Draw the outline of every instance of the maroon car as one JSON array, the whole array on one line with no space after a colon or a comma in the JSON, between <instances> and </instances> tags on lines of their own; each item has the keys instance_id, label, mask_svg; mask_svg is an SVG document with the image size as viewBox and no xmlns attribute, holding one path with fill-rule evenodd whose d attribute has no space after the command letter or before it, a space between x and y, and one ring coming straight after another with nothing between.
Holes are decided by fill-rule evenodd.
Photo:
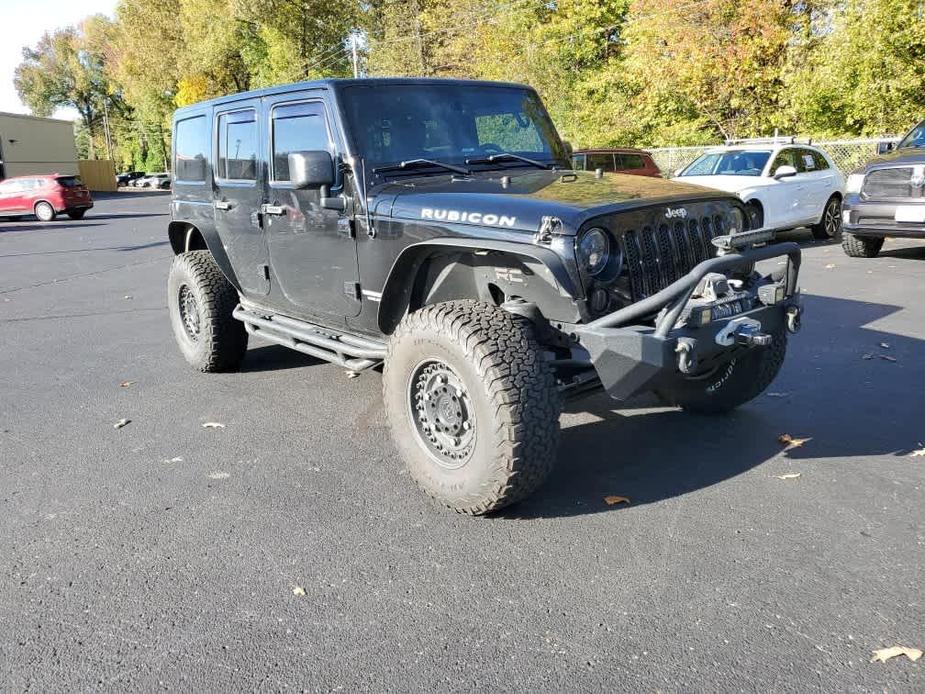
<instances>
[{"instance_id":1,"label":"maroon car","mask_svg":"<svg viewBox=\"0 0 925 694\"><path fill-rule=\"evenodd\" d=\"M50 222L60 213L65 213L72 219L81 219L89 208L94 207L90 193L77 176L71 175L48 174L13 177L0 181L0 217L34 214L40 221Z\"/></svg>"},{"instance_id":2,"label":"maroon car","mask_svg":"<svg viewBox=\"0 0 925 694\"><path fill-rule=\"evenodd\" d=\"M591 170L602 169L606 172L610 172L657 177L661 177L661 172L649 153L643 150L631 148L604 148L600 149L588 149L575 151L572 156L572 163L575 170Z\"/></svg>"}]
</instances>

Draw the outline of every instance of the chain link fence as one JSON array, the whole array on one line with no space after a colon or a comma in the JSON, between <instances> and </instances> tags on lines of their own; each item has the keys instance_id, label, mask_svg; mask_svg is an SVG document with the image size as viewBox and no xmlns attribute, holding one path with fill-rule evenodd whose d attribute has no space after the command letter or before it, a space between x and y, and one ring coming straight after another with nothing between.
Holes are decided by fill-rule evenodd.
<instances>
[{"instance_id":1,"label":"chain link fence","mask_svg":"<svg viewBox=\"0 0 925 694\"><path fill-rule=\"evenodd\" d=\"M812 145L825 151L845 176L871 158L877 155L879 143L887 141L896 143L900 138L894 136L886 136L879 138L830 140L813 140ZM647 149L665 176L673 176L680 169L688 165L703 153L717 146L710 146L692 146L653 148Z\"/></svg>"}]
</instances>

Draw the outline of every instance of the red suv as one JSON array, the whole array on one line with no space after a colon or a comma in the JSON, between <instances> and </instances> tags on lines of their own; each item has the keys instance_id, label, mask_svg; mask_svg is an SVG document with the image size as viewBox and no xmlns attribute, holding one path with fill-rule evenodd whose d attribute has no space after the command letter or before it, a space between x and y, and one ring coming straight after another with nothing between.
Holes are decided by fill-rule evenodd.
<instances>
[{"instance_id":1,"label":"red suv","mask_svg":"<svg viewBox=\"0 0 925 694\"><path fill-rule=\"evenodd\" d=\"M575 170L586 170L593 171L599 168L607 172L611 172L656 177L661 177L661 172L649 153L643 150L631 148L615 148L613 149L588 149L575 151L572 156L572 165Z\"/></svg>"},{"instance_id":2,"label":"red suv","mask_svg":"<svg viewBox=\"0 0 925 694\"><path fill-rule=\"evenodd\" d=\"M81 219L93 205L90 193L77 176L69 175L50 174L13 177L0 181L0 217L33 214L41 221L46 222L53 221L58 213L65 213L72 219Z\"/></svg>"}]
</instances>

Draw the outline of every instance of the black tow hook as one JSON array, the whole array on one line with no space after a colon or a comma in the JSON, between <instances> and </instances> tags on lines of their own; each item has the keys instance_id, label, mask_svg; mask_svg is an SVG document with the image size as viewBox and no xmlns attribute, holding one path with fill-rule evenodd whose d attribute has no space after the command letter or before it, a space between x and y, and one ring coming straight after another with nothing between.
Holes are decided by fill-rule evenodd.
<instances>
[{"instance_id":1,"label":"black tow hook","mask_svg":"<svg viewBox=\"0 0 925 694\"><path fill-rule=\"evenodd\" d=\"M762 333L745 326L735 332L735 340L736 344L751 347L769 347L772 343L772 336L766 333Z\"/></svg>"}]
</instances>

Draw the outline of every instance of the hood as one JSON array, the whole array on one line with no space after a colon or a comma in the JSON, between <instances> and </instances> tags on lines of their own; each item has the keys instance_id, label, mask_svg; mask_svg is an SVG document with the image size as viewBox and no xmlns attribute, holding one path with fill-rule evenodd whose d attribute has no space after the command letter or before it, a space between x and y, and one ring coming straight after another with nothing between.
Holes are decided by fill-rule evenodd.
<instances>
[{"instance_id":1,"label":"hood","mask_svg":"<svg viewBox=\"0 0 925 694\"><path fill-rule=\"evenodd\" d=\"M732 193L738 193L742 191L756 186L762 179L762 177L756 176L728 175L709 175L707 176L683 176L683 181L690 184L727 192Z\"/></svg>"},{"instance_id":2,"label":"hood","mask_svg":"<svg viewBox=\"0 0 925 694\"><path fill-rule=\"evenodd\" d=\"M878 156L868 161L851 173L866 173L871 170L887 166L895 166L904 164L915 165L925 165L925 148L917 147L907 147Z\"/></svg>"},{"instance_id":3,"label":"hood","mask_svg":"<svg viewBox=\"0 0 925 694\"><path fill-rule=\"evenodd\" d=\"M388 214L395 219L467 224L537 232L544 216L558 216L569 233L575 233L584 222L593 217L641 207L731 197L702 187L662 179L623 174L606 174L600 179L593 172L527 171L509 169L463 176L437 175L390 182L370 189L380 203L389 198L390 203L376 205L377 214Z\"/></svg>"}]
</instances>

